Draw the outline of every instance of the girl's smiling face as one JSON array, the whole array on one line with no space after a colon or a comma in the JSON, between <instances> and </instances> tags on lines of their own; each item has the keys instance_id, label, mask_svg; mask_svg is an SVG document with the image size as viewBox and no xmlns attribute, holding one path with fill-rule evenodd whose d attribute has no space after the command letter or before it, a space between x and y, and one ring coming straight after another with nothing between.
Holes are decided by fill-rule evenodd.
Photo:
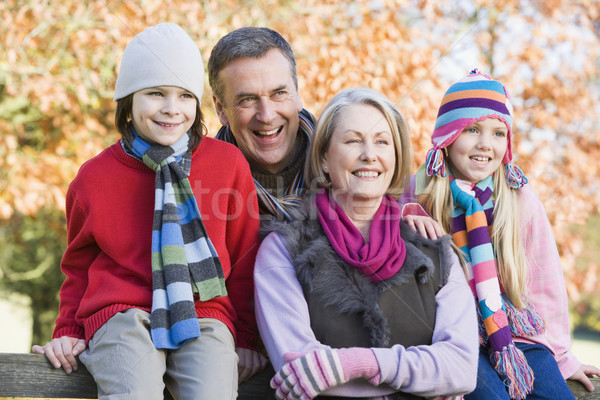
<instances>
[{"instance_id":1,"label":"girl's smiling face","mask_svg":"<svg viewBox=\"0 0 600 400\"><path fill-rule=\"evenodd\" d=\"M183 88L172 86L159 86L140 90L134 93L133 98L131 115L136 132L145 140L167 146L174 144L190 129L194 122L196 115L197 101L194 95Z\"/></svg>"},{"instance_id":2,"label":"girl's smiling face","mask_svg":"<svg viewBox=\"0 0 600 400\"><path fill-rule=\"evenodd\" d=\"M504 156L507 150L508 142L508 129L506 125L502 120L494 118L486 118L466 127L456 139L448 148L448 158L453 172L456 178L466 180L472 183L477 183L494 173L501 164Z\"/></svg>"}]
</instances>

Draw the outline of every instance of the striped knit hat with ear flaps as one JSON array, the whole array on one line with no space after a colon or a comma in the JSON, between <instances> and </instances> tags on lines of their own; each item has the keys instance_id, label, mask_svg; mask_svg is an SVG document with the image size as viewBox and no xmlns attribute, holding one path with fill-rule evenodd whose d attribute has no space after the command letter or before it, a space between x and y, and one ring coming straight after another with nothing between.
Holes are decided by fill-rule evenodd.
<instances>
[{"instance_id":1,"label":"striped knit hat with ear flaps","mask_svg":"<svg viewBox=\"0 0 600 400\"><path fill-rule=\"evenodd\" d=\"M508 92L500 82L496 81L474 69L469 75L452 85L445 94L441 103L432 137L433 148L428 151L426 161L426 171L428 176L435 176L446 177L444 149L454 142L466 127L486 118L496 118L504 122L508 129L508 146L503 161L508 182L511 187L518 189L528 182L520 168L512 164L512 135L513 109Z\"/></svg>"}]
</instances>

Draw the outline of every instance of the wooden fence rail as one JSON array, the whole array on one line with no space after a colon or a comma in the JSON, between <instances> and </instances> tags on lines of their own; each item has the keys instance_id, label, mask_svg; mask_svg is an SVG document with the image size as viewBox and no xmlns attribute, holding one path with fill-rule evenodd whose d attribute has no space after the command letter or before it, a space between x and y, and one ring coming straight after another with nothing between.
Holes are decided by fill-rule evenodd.
<instances>
[{"instance_id":1,"label":"wooden fence rail","mask_svg":"<svg viewBox=\"0 0 600 400\"><path fill-rule=\"evenodd\" d=\"M0 397L51 398L97 399L97 387L92 377L83 364L79 363L79 369L68 375L62 368L58 369L54 368L44 355L20 353L0 353ZM268 382L273 373L271 369L267 369L239 386L238 395L238 400L265 400L269 391ZM165 399L170 399L169 393L165 391Z\"/></svg>"},{"instance_id":2,"label":"wooden fence rail","mask_svg":"<svg viewBox=\"0 0 600 400\"><path fill-rule=\"evenodd\" d=\"M0 353L0 397L51 398L97 399L97 389L93 378L80 362L78 371L68 375L61 369L55 369L43 355L19 353ZM240 385L238 395L238 400L265 400L269 392L268 382L273 373L272 369L268 369L256 375L250 380ZM588 392L578 381L568 381L569 386L577 400L600 400L600 379L592 379L596 389L594 392ZM166 392L165 399L169 399L170 395Z\"/></svg>"}]
</instances>

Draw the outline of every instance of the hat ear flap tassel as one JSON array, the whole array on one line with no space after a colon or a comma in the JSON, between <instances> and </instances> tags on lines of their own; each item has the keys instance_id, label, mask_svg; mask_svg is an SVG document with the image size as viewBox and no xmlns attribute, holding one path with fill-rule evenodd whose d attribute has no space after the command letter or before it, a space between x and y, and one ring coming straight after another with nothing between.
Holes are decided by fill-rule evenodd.
<instances>
[{"instance_id":1,"label":"hat ear flap tassel","mask_svg":"<svg viewBox=\"0 0 600 400\"><path fill-rule=\"evenodd\" d=\"M521 169L517 166L509 163L510 164L506 164L505 171L508 183L511 187L515 189L519 189L523 186L528 183L528 180Z\"/></svg>"},{"instance_id":2,"label":"hat ear flap tassel","mask_svg":"<svg viewBox=\"0 0 600 400\"><path fill-rule=\"evenodd\" d=\"M445 168L445 157L444 153L441 149L437 148L433 148L428 151L426 159L426 172L428 176L433 176L446 177L447 175Z\"/></svg>"}]
</instances>

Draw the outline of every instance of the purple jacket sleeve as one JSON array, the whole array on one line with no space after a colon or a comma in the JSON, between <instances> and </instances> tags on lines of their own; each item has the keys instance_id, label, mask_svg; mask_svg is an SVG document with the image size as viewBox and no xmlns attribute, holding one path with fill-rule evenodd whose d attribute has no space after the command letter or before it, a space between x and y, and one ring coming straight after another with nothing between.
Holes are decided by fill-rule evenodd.
<instances>
[{"instance_id":1,"label":"purple jacket sleeve","mask_svg":"<svg viewBox=\"0 0 600 400\"><path fill-rule=\"evenodd\" d=\"M260 334L274 368L276 372L284 365L283 354L290 352L296 352L305 353L322 347L315 337L310 327L310 318L301 286L296 277L295 270L293 266L283 239L276 233L271 233L263 241L258 251L254 273L255 279L255 311Z\"/></svg>"}]
</instances>

